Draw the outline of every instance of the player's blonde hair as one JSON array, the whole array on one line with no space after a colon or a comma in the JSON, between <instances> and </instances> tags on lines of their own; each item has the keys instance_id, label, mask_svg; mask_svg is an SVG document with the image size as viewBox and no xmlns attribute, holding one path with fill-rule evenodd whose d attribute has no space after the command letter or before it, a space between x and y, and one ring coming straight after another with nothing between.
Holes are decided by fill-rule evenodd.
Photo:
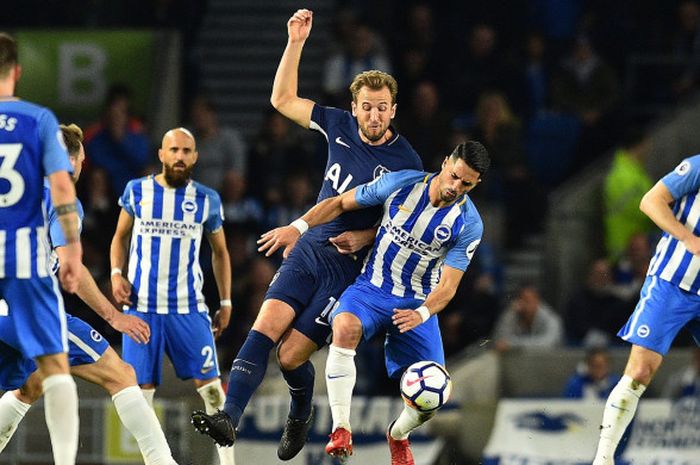
<instances>
[{"instance_id":1,"label":"player's blonde hair","mask_svg":"<svg viewBox=\"0 0 700 465\"><path fill-rule=\"evenodd\" d=\"M65 125L62 124L59 126L62 133L65 144L69 155L76 155L79 153L83 139L83 131L79 126L75 124Z\"/></svg>"},{"instance_id":2,"label":"player's blonde hair","mask_svg":"<svg viewBox=\"0 0 700 465\"><path fill-rule=\"evenodd\" d=\"M353 102L357 103L357 97L363 86L373 90L380 90L386 86L389 90L391 95L392 105L396 103L396 101L398 90L398 84L394 77L387 73L377 70L369 70L356 75L349 87L352 97Z\"/></svg>"}]
</instances>

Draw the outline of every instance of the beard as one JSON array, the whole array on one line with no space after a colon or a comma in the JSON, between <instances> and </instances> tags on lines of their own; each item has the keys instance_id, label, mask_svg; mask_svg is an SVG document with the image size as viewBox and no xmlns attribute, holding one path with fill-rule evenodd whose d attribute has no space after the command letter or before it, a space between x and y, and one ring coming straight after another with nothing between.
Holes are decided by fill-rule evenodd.
<instances>
[{"instance_id":1,"label":"beard","mask_svg":"<svg viewBox=\"0 0 700 465\"><path fill-rule=\"evenodd\" d=\"M165 180L169 186L176 188L183 187L189 182L194 165L185 168L181 171L175 170L173 166L164 165L164 176Z\"/></svg>"},{"instance_id":2,"label":"beard","mask_svg":"<svg viewBox=\"0 0 700 465\"><path fill-rule=\"evenodd\" d=\"M372 142L376 142L382 139L385 135L388 129L388 127L383 129L381 132L374 134L370 133L368 129L361 125L360 124L360 129L362 133L368 140Z\"/></svg>"}]
</instances>

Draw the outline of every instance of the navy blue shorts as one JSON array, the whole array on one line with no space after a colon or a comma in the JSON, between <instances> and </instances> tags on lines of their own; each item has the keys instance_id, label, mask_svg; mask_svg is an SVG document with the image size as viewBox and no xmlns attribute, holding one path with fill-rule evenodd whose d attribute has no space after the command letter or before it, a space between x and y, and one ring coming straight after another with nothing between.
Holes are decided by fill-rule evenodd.
<instances>
[{"instance_id":1,"label":"navy blue shorts","mask_svg":"<svg viewBox=\"0 0 700 465\"><path fill-rule=\"evenodd\" d=\"M292 252L280 267L272 281L264 299L275 299L283 301L292 307L297 315L292 326L321 347L329 342L331 329L328 318L330 312L345 289L354 282L362 267L360 260L347 255L340 254L331 243L319 244L302 238L296 245Z\"/></svg>"}]
</instances>

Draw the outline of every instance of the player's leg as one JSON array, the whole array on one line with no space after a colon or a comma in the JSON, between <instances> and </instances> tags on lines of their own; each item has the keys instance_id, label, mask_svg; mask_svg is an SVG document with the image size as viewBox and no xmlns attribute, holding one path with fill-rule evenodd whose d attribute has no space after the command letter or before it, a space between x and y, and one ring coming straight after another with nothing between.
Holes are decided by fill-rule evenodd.
<instances>
[{"instance_id":1,"label":"player's leg","mask_svg":"<svg viewBox=\"0 0 700 465\"><path fill-rule=\"evenodd\" d=\"M640 299L633 313L626 324L618 334L621 338L633 344L624 374L611 393L606 402L601 425L599 443L594 461L594 465L612 465L614 461L614 453L626 429L635 415L639 399L657 371L677 334L684 325L695 318L700 314L700 296L689 293L664 280L651 276L646 279L640 294Z\"/></svg>"},{"instance_id":2,"label":"player's leg","mask_svg":"<svg viewBox=\"0 0 700 465\"><path fill-rule=\"evenodd\" d=\"M107 348L96 362L73 366L70 371L76 376L103 387L110 395L118 415L126 428L135 438L146 463L150 465L171 465L175 464L168 444L157 417L145 398L137 383L135 371L129 364L125 363L111 347Z\"/></svg>"},{"instance_id":3,"label":"player's leg","mask_svg":"<svg viewBox=\"0 0 700 465\"><path fill-rule=\"evenodd\" d=\"M356 381L355 350L362 338L369 339L381 325L380 319L374 317L380 315L375 307L376 302L372 293L368 291L367 287L355 284L347 289L340 298L337 307L332 311L331 316L333 334L325 369L326 382L333 423L330 439L324 450L331 456L346 457L352 454L352 446L350 417L352 394Z\"/></svg>"},{"instance_id":4,"label":"player's leg","mask_svg":"<svg viewBox=\"0 0 700 465\"><path fill-rule=\"evenodd\" d=\"M214 416L223 409L226 395L219 377L204 380L194 379L195 386L198 393L203 399L205 406L205 411L207 415ZM216 447L220 465L235 465L235 458L234 449L217 444Z\"/></svg>"},{"instance_id":5,"label":"player's leg","mask_svg":"<svg viewBox=\"0 0 700 465\"><path fill-rule=\"evenodd\" d=\"M7 379L10 383L0 383L0 388L7 391L0 399L0 453L4 450L14 434L19 424L26 414L31 406L42 394L42 380L36 371L36 366L33 360L24 358L16 351L10 347L0 342L0 374L3 380ZM14 388L22 381L26 379L25 383L17 389ZM14 377L14 385L12 380Z\"/></svg>"},{"instance_id":6,"label":"player's leg","mask_svg":"<svg viewBox=\"0 0 700 465\"><path fill-rule=\"evenodd\" d=\"M385 347L386 367L390 378L399 380L404 370L413 363L424 360L434 361L444 366L444 351L437 318L433 317L409 332L399 333L394 326L390 330ZM387 439L390 449L392 465L413 465L414 461L409 440L409 434L435 416L437 411L427 412L421 412L405 404L403 410L395 420L391 422L387 430ZM422 303L409 299L400 299L404 301L396 302L396 308L416 308Z\"/></svg>"},{"instance_id":7,"label":"player's leg","mask_svg":"<svg viewBox=\"0 0 700 465\"><path fill-rule=\"evenodd\" d=\"M67 354L67 337L65 313L58 283L54 276L45 278L29 279L2 279L1 297L8 303L8 315L2 318L0 332L3 336L3 340L27 357L34 358L43 381L42 386L45 398L45 417L51 440L55 465L74 465L77 452L79 423L77 390L74 380L70 375ZM8 332L4 325L9 325L12 329Z\"/></svg>"},{"instance_id":8,"label":"player's leg","mask_svg":"<svg viewBox=\"0 0 700 465\"><path fill-rule=\"evenodd\" d=\"M278 457L282 460L289 460L298 454L306 442L308 434L313 418L313 410L312 403L315 378L315 369L309 358L318 349L319 345L297 329L293 328L284 335L278 347L277 355L278 361L290 393L290 408L278 449ZM324 320L322 324L329 325Z\"/></svg>"},{"instance_id":9,"label":"player's leg","mask_svg":"<svg viewBox=\"0 0 700 465\"><path fill-rule=\"evenodd\" d=\"M162 315L150 313L144 313L133 310L125 310L125 314L136 316L147 322L151 330L151 336L148 343L144 344L137 343L126 335L122 336L122 360L132 366L136 373L137 382L141 389L144 397L151 408L153 408L153 401L157 385L159 384L162 374L162 365L165 343L163 333L164 322L167 315Z\"/></svg>"}]
</instances>

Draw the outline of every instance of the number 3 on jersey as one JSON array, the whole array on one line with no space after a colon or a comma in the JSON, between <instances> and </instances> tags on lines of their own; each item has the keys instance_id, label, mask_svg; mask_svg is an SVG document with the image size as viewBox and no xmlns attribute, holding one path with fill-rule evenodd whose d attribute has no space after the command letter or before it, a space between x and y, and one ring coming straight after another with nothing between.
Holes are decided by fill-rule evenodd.
<instances>
[{"instance_id":1,"label":"number 3 on jersey","mask_svg":"<svg viewBox=\"0 0 700 465\"><path fill-rule=\"evenodd\" d=\"M21 174L14 168L22 149L22 144L18 143L11 144L0 144L0 186L9 182L9 190L0 194L0 208L5 207L9 207L15 204L22 198L25 188L25 181Z\"/></svg>"}]
</instances>

